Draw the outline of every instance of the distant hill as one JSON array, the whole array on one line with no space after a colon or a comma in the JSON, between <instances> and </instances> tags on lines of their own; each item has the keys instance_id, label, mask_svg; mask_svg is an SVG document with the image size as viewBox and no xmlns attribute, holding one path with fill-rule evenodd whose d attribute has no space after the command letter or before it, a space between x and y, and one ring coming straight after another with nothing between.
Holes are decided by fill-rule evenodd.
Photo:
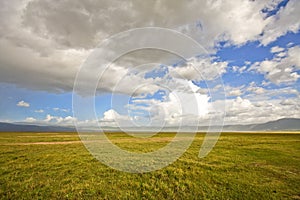
<instances>
[{"instance_id":1,"label":"distant hill","mask_svg":"<svg viewBox=\"0 0 300 200\"><path fill-rule=\"evenodd\" d=\"M223 130L226 131L269 131L292 130L290 131L296 130L300 130L300 119L294 118L285 118L277 120L259 124L241 125L228 125L223 127Z\"/></svg>"},{"instance_id":2,"label":"distant hill","mask_svg":"<svg viewBox=\"0 0 300 200\"><path fill-rule=\"evenodd\" d=\"M285 118L274 121L271 121L266 123L260 124L255 125L252 129L253 130L300 130L300 119L290 118Z\"/></svg>"},{"instance_id":3,"label":"distant hill","mask_svg":"<svg viewBox=\"0 0 300 200\"><path fill-rule=\"evenodd\" d=\"M300 119L292 118L284 118L275 121L271 121L266 123L257 124L237 125L226 125L222 127L218 126L212 127L210 127L211 130L234 131L294 131L299 130L300 132ZM193 132L198 129L198 131L207 131L209 127L207 126L202 126L198 127L182 127L183 131L188 132ZM165 127L160 131L169 132L173 132L178 130L178 127L173 126L175 127ZM127 127L126 130L133 131L140 131L138 130L140 129L136 128ZM151 132L151 128L142 129L147 132ZM153 129L159 130L159 126ZM116 131L121 130L116 128L115 128ZM111 130L115 130L112 127Z\"/></svg>"},{"instance_id":4,"label":"distant hill","mask_svg":"<svg viewBox=\"0 0 300 200\"><path fill-rule=\"evenodd\" d=\"M6 123L0 122L0 132L73 132L77 130L75 128L58 126L40 126L36 125L20 124Z\"/></svg>"},{"instance_id":5,"label":"distant hill","mask_svg":"<svg viewBox=\"0 0 300 200\"><path fill-rule=\"evenodd\" d=\"M300 130L300 119L294 118L285 118L274 121L272 121L265 123L258 124L240 125L227 125L223 126L223 131L291 131ZM4 123L0 122L0 132L74 132L76 131L75 127L52 126L30 125L26 124L22 124ZM127 127L126 130L137 131L144 131L148 132L154 131L149 127L144 129ZM172 131L176 131L178 127L165 127L160 131L164 131L168 132ZM121 128L105 127L101 127L105 130L112 131L121 131ZM206 126L198 127L198 131L205 131L209 128ZM186 131L192 130L196 130L197 128L185 127ZM85 131L98 131L94 129L88 130L90 129L85 129ZM158 130L157 126L155 129Z\"/></svg>"}]
</instances>

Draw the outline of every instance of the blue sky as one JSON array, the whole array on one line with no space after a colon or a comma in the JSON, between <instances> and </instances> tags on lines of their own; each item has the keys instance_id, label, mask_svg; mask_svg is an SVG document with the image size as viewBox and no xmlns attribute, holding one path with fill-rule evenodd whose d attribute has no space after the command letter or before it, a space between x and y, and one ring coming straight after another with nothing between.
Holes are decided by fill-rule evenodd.
<instances>
[{"instance_id":1,"label":"blue sky","mask_svg":"<svg viewBox=\"0 0 300 200\"><path fill-rule=\"evenodd\" d=\"M134 1L127 7L123 7L113 2L102 3L92 2L81 2L77 5L66 1L57 2L54 9L45 2L34 0L30 3L21 0L5 3L0 11L1 18L0 22L2 29L0 33L0 92L0 121L39 124L70 125L74 123L86 126L96 126L98 122L104 126L137 125L157 126L162 122L171 126L178 125L184 117L185 122L207 124L217 111L226 113L225 124L236 124L259 123L287 117L300 118L300 58L300 27L299 16L300 3L296 0L273 0L262 2L253 1L217 2L204 1L201 5L196 1L189 4L171 1L157 2L155 7L149 5L147 9ZM89 56L102 41L112 35L131 29L151 26L166 28L178 31L192 38L205 48L207 53L205 57L190 56L188 60L183 61L176 56L157 51L142 50L138 53L122 57L106 69L99 81L95 98L95 111L98 118L94 119L94 113L87 113L83 116L73 115L72 99L75 77L81 66L87 65ZM203 80L193 69L194 68L207 75L207 80ZM213 82L218 72L222 81L206 85L209 81ZM109 8L115 8L112 13L108 12ZM64 12L68 3L69 12ZM39 16L35 16L36 10L40 11ZM90 8L99 7L98 12ZM170 17L170 13L176 13L175 17ZM78 20L69 22L70 17ZM226 108L222 108L221 101L225 104ZM222 100L222 90L226 96ZM172 7L168 4L177 4ZM122 12L123 16L116 14ZM211 95L216 95L214 99Z\"/></svg>"}]
</instances>

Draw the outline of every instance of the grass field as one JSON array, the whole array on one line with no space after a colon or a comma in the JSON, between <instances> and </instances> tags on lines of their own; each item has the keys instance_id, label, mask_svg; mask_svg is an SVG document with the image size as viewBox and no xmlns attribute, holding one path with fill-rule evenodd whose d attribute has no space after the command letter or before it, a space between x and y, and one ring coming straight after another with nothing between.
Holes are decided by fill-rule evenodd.
<instances>
[{"instance_id":1,"label":"grass field","mask_svg":"<svg viewBox=\"0 0 300 200\"><path fill-rule=\"evenodd\" d=\"M223 133L214 149L206 158L199 159L198 154L204 135L199 133L191 146L180 159L163 169L149 173L139 174L133 174L117 171L102 164L89 154L76 133L0 133L0 199L300 199L300 133L282 133ZM160 133L150 140L130 138L121 133L108 133L109 138L120 147L134 151L147 151L154 150L165 145L175 135L170 133Z\"/></svg>"}]
</instances>

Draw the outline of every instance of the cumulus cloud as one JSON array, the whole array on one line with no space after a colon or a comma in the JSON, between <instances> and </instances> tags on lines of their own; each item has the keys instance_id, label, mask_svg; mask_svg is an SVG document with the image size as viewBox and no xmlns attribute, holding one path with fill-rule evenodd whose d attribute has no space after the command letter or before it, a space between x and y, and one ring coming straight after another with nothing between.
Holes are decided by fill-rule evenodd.
<instances>
[{"instance_id":1,"label":"cumulus cloud","mask_svg":"<svg viewBox=\"0 0 300 200\"><path fill-rule=\"evenodd\" d=\"M258 95L263 94L267 92L263 87L257 86L258 85L254 82L251 82L249 86L249 87L246 88L247 91L256 94L254 95Z\"/></svg>"},{"instance_id":2,"label":"cumulus cloud","mask_svg":"<svg viewBox=\"0 0 300 200\"><path fill-rule=\"evenodd\" d=\"M160 99L145 97L136 97L131 100L131 103L125 106L128 114L120 114L117 110L111 109L105 112L103 117L100 121L101 125L110 126L130 127L137 126L145 126L156 127L177 125L182 123L182 125L197 125L197 120L208 113L208 105L209 97L205 94L199 93L199 87L192 83L192 81L184 81L188 88L189 86L189 90L176 91L176 90L166 93L164 97Z\"/></svg>"},{"instance_id":3,"label":"cumulus cloud","mask_svg":"<svg viewBox=\"0 0 300 200\"><path fill-rule=\"evenodd\" d=\"M106 0L96 1L63 0L54 2L49 0L15 0L1 2L0 19L0 52L0 78L2 82L17 84L27 88L55 92L63 92L72 90L75 77L79 67L99 42L114 34L133 28L149 26L155 26L175 29L190 36L197 41L210 52L214 52L219 41L226 41L231 44L238 45L257 39L271 19L264 16L260 11L265 8L272 9L279 2L269 1L246 1L242 0L236 1L200 1L194 0L189 2L168 0L164 1L150 1L142 2L134 0L123 2ZM141 56L133 55L126 67L135 65L129 63L135 60L147 60L146 55L152 54L145 54ZM287 8L280 12L282 16L296 4L295 1L288 4ZM108 81L107 85L103 84L101 90L107 91L113 81ZM108 79L114 78L117 74L110 74ZM286 18L293 17L293 11ZM272 30L272 24L268 29ZM161 38L162 43L165 38Z\"/></svg>"},{"instance_id":4,"label":"cumulus cloud","mask_svg":"<svg viewBox=\"0 0 300 200\"><path fill-rule=\"evenodd\" d=\"M232 70L235 72L242 73L247 69L247 66L241 66L243 67L236 66L232 66Z\"/></svg>"},{"instance_id":5,"label":"cumulus cloud","mask_svg":"<svg viewBox=\"0 0 300 200\"><path fill-rule=\"evenodd\" d=\"M126 126L126 127L130 126L130 122L132 121L132 118L127 115L122 115L118 113L118 112L113 109L109 109L103 113L104 117L99 120L101 126L107 126L122 127Z\"/></svg>"},{"instance_id":6,"label":"cumulus cloud","mask_svg":"<svg viewBox=\"0 0 300 200\"><path fill-rule=\"evenodd\" d=\"M292 86L283 86L280 88L271 88L265 87L270 84L263 81L260 85L254 82L252 82L249 84L236 87L233 87L229 85L225 85L224 90L225 88L226 96L233 98L231 97L241 97L248 100L253 101L267 101L278 98L294 98L299 96L299 92ZM217 90L220 88L218 87L217 87L212 90Z\"/></svg>"},{"instance_id":7,"label":"cumulus cloud","mask_svg":"<svg viewBox=\"0 0 300 200\"><path fill-rule=\"evenodd\" d=\"M240 89L237 89L229 91L229 93L227 93L229 97L230 96L238 96L242 95L242 91Z\"/></svg>"},{"instance_id":8,"label":"cumulus cloud","mask_svg":"<svg viewBox=\"0 0 300 200\"><path fill-rule=\"evenodd\" d=\"M299 92L291 86L287 86L280 88L268 89L258 86L254 85L251 85L245 89L250 93L248 93L242 97L249 100L257 102L262 101L269 101L275 99L288 99L299 98Z\"/></svg>"},{"instance_id":9,"label":"cumulus cloud","mask_svg":"<svg viewBox=\"0 0 300 200\"><path fill-rule=\"evenodd\" d=\"M300 52L300 48L299 46L295 46L288 49L285 57L275 57L271 60L265 60L261 62L257 62L252 65L250 69L251 70L255 70L265 75L265 78L276 84L287 83L292 83L297 81L300 77L300 76L297 71L298 70L300 69L300 57L299 59Z\"/></svg>"},{"instance_id":10,"label":"cumulus cloud","mask_svg":"<svg viewBox=\"0 0 300 200\"><path fill-rule=\"evenodd\" d=\"M224 87L226 94L226 96L232 97L235 96L240 96L244 94L245 92L245 85L242 85L237 87L233 87L229 85L225 85ZM222 87L222 85L220 85L216 87L215 86L214 90L220 90Z\"/></svg>"},{"instance_id":11,"label":"cumulus cloud","mask_svg":"<svg viewBox=\"0 0 300 200\"><path fill-rule=\"evenodd\" d=\"M245 124L262 123L283 118L300 118L300 106L297 98L291 98L288 100L275 99L263 100L259 100L255 99L251 100L239 97L233 99L226 99L226 113L225 124ZM217 104L220 102L216 101L211 104Z\"/></svg>"},{"instance_id":12,"label":"cumulus cloud","mask_svg":"<svg viewBox=\"0 0 300 200\"><path fill-rule=\"evenodd\" d=\"M22 100L23 101L19 101L16 105L20 107L30 107L30 104Z\"/></svg>"},{"instance_id":13,"label":"cumulus cloud","mask_svg":"<svg viewBox=\"0 0 300 200\"><path fill-rule=\"evenodd\" d=\"M81 126L84 127L89 126L92 128L97 127L97 122L95 121L90 121L88 120L84 121L80 121L75 118L71 116L61 117L63 116L56 116L48 114L42 119L40 119L32 117L27 117L22 121L24 122L37 125L60 126L74 126L74 124L75 122Z\"/></svg>"},{"instance_id":14,"label":"cumulus cloud","mask_svg":"<svg viewBox=\"0 0 300 200\"><path fill-rule=\"evenodd\" d=\"M30 123L36 122L37 120L35 118L31 117L27 117L24 121Z\"/></svg>"},{"instance_id":15,"label":"cumulus cloud","mask_svg":"<svg viewBox=\"0 0 300 200\"><path fill-rule=\"evenodd\" d=\"M211 80L215 79L225 73L228 63L226 62L222 62L216 61L215 62L213 58L201 58L193 57L188 60L188 61L178 65L179 66L172 67L174 66L168 67L170 75L175 77L182 78L189 80L194 80L198 81L205 80Z\"/></svg>"},{"instance_id":16,"label":"cumulus cloud","mask_svg":"<svg viewBox=\"0 0 300 200\"><path fill-rule=\"evenodd\" d=\"M284 51L284 48L277 46L275 46L271 48L271 53L276 53Z\"/></svg>"},{"instance_id":17,"label":"cumulus cloud","mask_svg":"<svg viewBox=\"0 0 300 200\"><path fill-rule=\"evenodd\" d=\"M62 46L80 48L91 48L96 42L108 36L131 28L149 26L156 26L177 29L192 35L206 44L205 46L213 46L214 40L226 36L235 43L243 43L254 38L261 32L267 21L261 13L261 10L266 7L270 7L270 3L266 2L240 1L233 2L229 0L225 1L191 1L187 3L183 1L175 2L171 0L141 2L134 0L123 2L103 0L101 1L71 1L67 0L54 3L48 0L35 0L28 3L24 9L23 25L43 37L50 37L57 43ZM201 22L200 30L194 29L199 21ZM201 31L201 27L206 30L203 34ZM199 12L200 8L207 12ZM218 23L218 29L214 28ZM196 25L189 25L190 23L194 23Z\"/></svg>"},{"instance_id":18,"label":"cumulus cloud","mask_svg":"<svg viewBox=\"0 0 300 200\"><path fill-rule=\"evenodd\" d=\"M264 99L250 99L239 97L232 99L225 99L226 108L224 111L221 106L224 102L219 100L212 102L207 102L206 108L206 114L202 115L190 114L192 115L185 115L183 121L181 110L177 101L171 99L165 102L154 102L149 99L149 105L153 106L158 105L154 108L148 110L155 110L158 112L154 115L152 120L156 122L156 125L171 126L177 126L182 122L187 124L181 124L186 126L191 125L208 125L211 119L218 115L226 113L225 124L245 124L262 123L286 117L287 118L300 118L300 105L297 97L286 99L276 99L272 98ZM101 125L105 125L116 126L121 124L117 123L118 119L122 118L122 123L129 125L136 119L130 118L125 115L121 115L113 110L108 110L106 113L105 120L102 121ZM159 124L157 120L164 121L164 124ZM214 125L220 125L220 123L210 122ZM141 101L144 103L147 101Z\"/></svg>"},{"instance_id":19,"label":"cumulus cloud","mask_svg":"<svg viewBox=\"0 0 300 200\"><path fill-rule=\"evenodd\" d=\"M58 108L57 107L53 108L54 111L65 112L70 112L70 110L68 109L62 108Z\"/></svg>"},{"instance_id":20,"label":"cumulus cloud","mask_svg":"<svg viewBox=\"0 0 300 200\"><path fill-rule=\"evenodd\" d=\"M73 125L74 123L77 119L71 116L62 117L60 116L53 116L49 114L47 114L45 118L45 119L39 122L50 125L52 124L57 125Z\"/></svg>"},{"instance_id":21,"label":"cumulus cloud","mask_svg":"<svg viewBox=\"0 0 300 200\"><path fill-rule=\"evenodd\" d=\"M264 33L261 37L261 40L262 44L266 45L274 41L281 36L285 35L287 32L291 32L295 33L299 31L300 27L300 20L299 22L300 15L299 11L300 7L300 2L297 0L290 0L286 6L286 7L282 8L276 16L271 17L271 22L267 24L264 28Z\"/></svg>"}]
</instances>

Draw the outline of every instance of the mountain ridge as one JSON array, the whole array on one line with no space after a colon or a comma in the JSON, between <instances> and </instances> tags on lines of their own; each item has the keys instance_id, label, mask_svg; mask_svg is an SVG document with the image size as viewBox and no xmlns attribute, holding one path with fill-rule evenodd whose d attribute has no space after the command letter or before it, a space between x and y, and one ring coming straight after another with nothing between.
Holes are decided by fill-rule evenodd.
<instances>
[{"instance_id":1,"label":"mountain ridge","mask_svg":"<svg viewBox=\"0 0 300 200\"><path fill-rule=\"evenodd\" d=\"M216 130L222 129L220 130L224 131L289 131L293 131L300 130L300 118L283 118L277 120L271 121L264 123L257 124L235 125L224 125L223 127L219 126L213 126L219 129ZM0 122L0 132L76 132L76 127L56 126L39 125L27 124L23 124ZM193 130L203 131L208 130L209 126L200 126L196 128L192 126ZM115 127L103 127L103 131L104 130L118 131L122 129ZM161 131L171 131L172 128L176 129L177 127L164 127ZM129 130L138 131L142 129L127 127ZM96 131L91 129L87 129L84 131ZM186 127L188 132L189 127ZM144 131L149 131L147 130L141 130ZM149 130L151 131L151 126Z\"/></svg>"},{"instance_id":2,"label":"mountain ridge","mask_svg":"<svg viewBox=\"0 0 300 200\"><path fill-rule=\"evenodd\" d=\"M18 124L12 123L0 122L0 132L73 132L77 130L73 127L55 126L48 126L28 124Z\"/></svg>"}]
</instances>

